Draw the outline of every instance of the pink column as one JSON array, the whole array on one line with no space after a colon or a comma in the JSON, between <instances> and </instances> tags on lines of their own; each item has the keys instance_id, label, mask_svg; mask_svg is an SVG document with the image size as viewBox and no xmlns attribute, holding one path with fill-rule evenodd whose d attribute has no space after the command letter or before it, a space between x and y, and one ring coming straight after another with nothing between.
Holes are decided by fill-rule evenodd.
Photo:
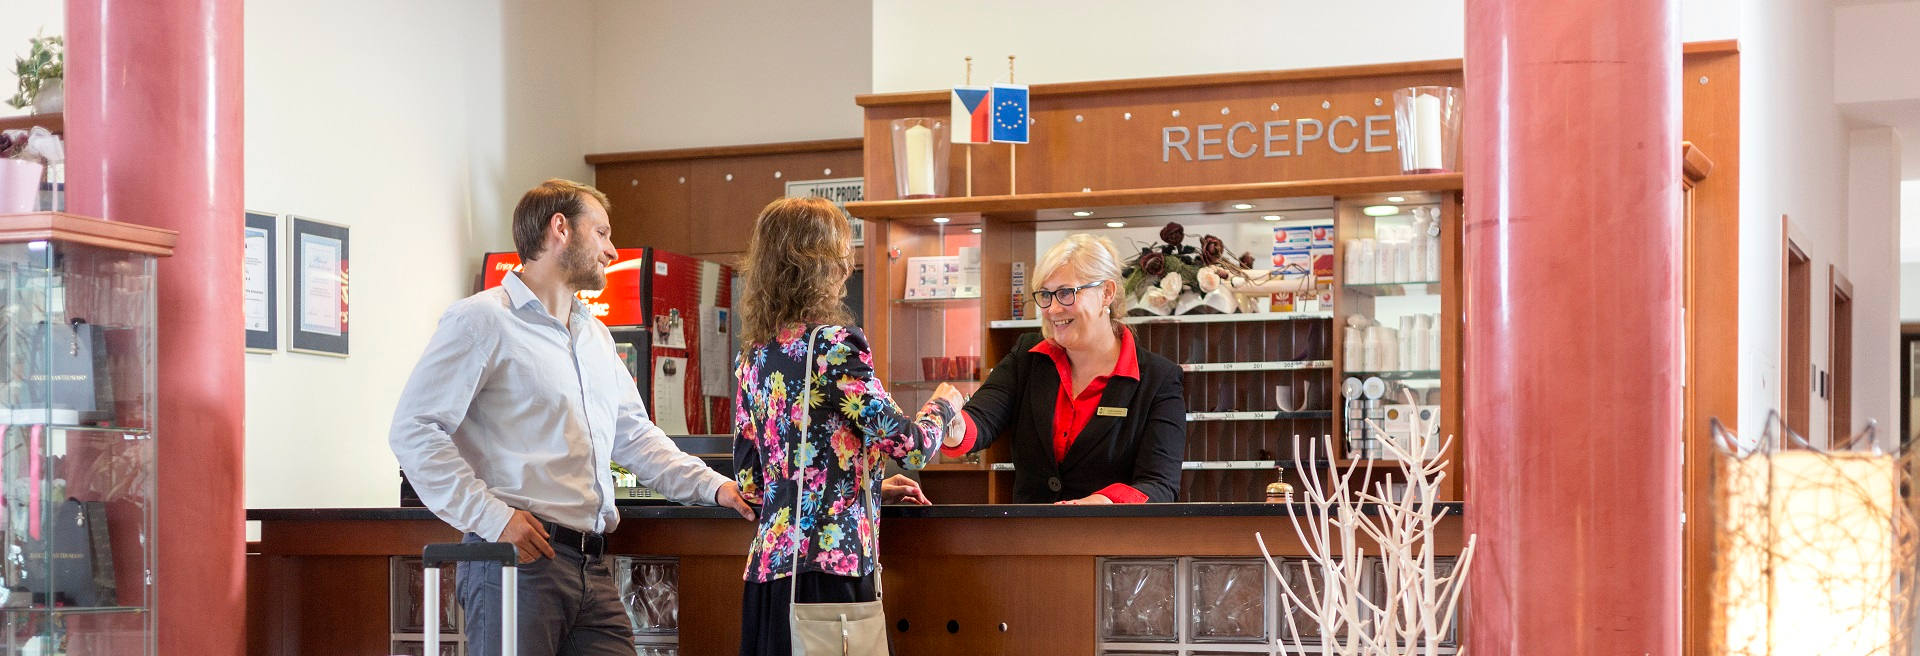
<instances>
[{"instance_id":1,"label":"pink column","mask_svg":"<svg viewBox=\"0 0 1920 656\"><path fill-rule=\"evenodd\" d=\"M1681 653L1680 399L1680 53L1675 0L1468 0L1466 4L1466 142L1464 422L1471 432L1464 463L1467 528L1480 536L1464 621L1466 648L1481 655Z\"/></svg>"},{"instance_id":2,"label":"pink column","mask_svg":"<svg viewBox=\"0 0 1920 656\"><path fill-rule=\"evenodd\" d=\"M243 209L242 92L243 33L241 0L122 1L69 0L66 127L69 143L69 208L80 214L171 229L181 233L176 251L158 265L158 507L156 586L159 654L241 656L245 645L243 491L244 348L240 305Z\"/></svg>"}]
</instances>

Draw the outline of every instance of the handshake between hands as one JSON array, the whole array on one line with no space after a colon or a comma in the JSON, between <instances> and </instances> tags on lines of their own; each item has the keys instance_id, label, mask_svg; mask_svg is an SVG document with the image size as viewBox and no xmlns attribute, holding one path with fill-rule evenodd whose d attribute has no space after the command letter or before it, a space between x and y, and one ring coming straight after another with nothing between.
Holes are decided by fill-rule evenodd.
<instances>
[{"instance_id":1,"label":"handshake between hands","mask_svg":"<svg viewBox=\"0 0 1920 656\"><path fill-rule=\"evenodd\" d=\"M942 406L951 412L952 418L944 428L942 446L951 447L959 445L963 439L964 422L961 418L961 409L966 401L966 396L950 384L943 383L936 387L927 405ZM881 494L883 503L894 504L931 505L930 501L917 481L902 475L894 475L882 481Z\"/></svg>"}]
</instances>

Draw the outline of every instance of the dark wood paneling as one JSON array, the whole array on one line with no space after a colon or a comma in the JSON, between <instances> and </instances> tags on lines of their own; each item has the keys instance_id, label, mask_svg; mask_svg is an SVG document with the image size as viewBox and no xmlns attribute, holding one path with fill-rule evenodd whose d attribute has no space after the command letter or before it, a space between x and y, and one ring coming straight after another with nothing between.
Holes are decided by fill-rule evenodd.
<instances>
[{"instance_id":1,"label":"dark wood paneling","mask_svg":"<svg viewBox=\"0 0 1920 656\"><path fill-rule=\"evenodd\" d=\"M263 656L296 656L316 654L390 654L389 556L305 556L301 557L252 555L248 557L248 653Z\"/></svg>"},{"instance_id":2,"label":"dark wood paneling","mask_svg":"<svg viewBox=\"0 0 1920 656\"><path fill-rule=\"evenodd\" d=\"M766 203L783 196L788 181L861 176L860 139L841 139L824 141L642 152L590 156L588 161L596 163L596 186L608 195L614 207L610 213L615 244L620 247L653 247L737 265L747 246L755 216Z\"/></svg>"},{"instance_id":3,"label":"dark wood paneling","mask_svg":"<svg viewBox=\"0 0 1920 656\"><path fill-rule=\"evenodd\" d=\"M654 161L637 163L610 164L598 167L595 186L607 194L612 205L609 215L614 243L621 248L650 247L685 253L690 243L693 190L689 163L682 161Z\"/></svg>"}]
</instances>

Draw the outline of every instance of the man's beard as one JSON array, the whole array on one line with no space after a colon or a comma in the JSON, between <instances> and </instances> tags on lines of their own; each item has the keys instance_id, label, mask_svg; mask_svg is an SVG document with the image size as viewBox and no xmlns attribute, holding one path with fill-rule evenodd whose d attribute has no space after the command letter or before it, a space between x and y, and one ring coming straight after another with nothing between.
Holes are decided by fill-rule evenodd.
<instances>
[{"instance_id":1,"label":"man's beard","mask_svg":"<svg viewBox=\"0 0 1920 656\"><path fill-rule=\"evenodd\" d=\"M583 239L575 238L569 240L568 246L562 250L560 264L569 286L581 290L600 290L606 286L605 270L593 253L591 246Z\"/></svg>"}]
</instances>

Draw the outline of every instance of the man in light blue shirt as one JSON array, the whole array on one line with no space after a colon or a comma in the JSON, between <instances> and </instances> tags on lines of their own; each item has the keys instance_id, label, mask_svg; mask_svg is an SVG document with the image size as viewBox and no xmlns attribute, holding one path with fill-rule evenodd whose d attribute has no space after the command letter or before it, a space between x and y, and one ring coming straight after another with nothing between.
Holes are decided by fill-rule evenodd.
<instances>
[{"instance_id":1,"label":"man in light blue shirt","mask_svg":"<svg viewBox=\"0 0 1920 656\"><path fill-rule=\"evenodd\" d=\"M604 194L590 186L554 178L526 193L515 210L512 227L523 270L507 275L502 285L459 301L447 310L403 391L391 428L390 443L411 484L427 507L472 540L514 543L520 558L517 624L521 655L633 655L631 629L604 553L604 536L619 523L609 462L619 462L649 487L680 503L721 504L752 520L753 513L732 481L681 450L650 420L630 374L619 360L609 331L574 297L578 291L604 288L606 266L616 258ZM465 611L469 654L489 656L499 648L500 582L498 576L464 563L459 566L456 589Z\"/></svg>"}]
</instances>

